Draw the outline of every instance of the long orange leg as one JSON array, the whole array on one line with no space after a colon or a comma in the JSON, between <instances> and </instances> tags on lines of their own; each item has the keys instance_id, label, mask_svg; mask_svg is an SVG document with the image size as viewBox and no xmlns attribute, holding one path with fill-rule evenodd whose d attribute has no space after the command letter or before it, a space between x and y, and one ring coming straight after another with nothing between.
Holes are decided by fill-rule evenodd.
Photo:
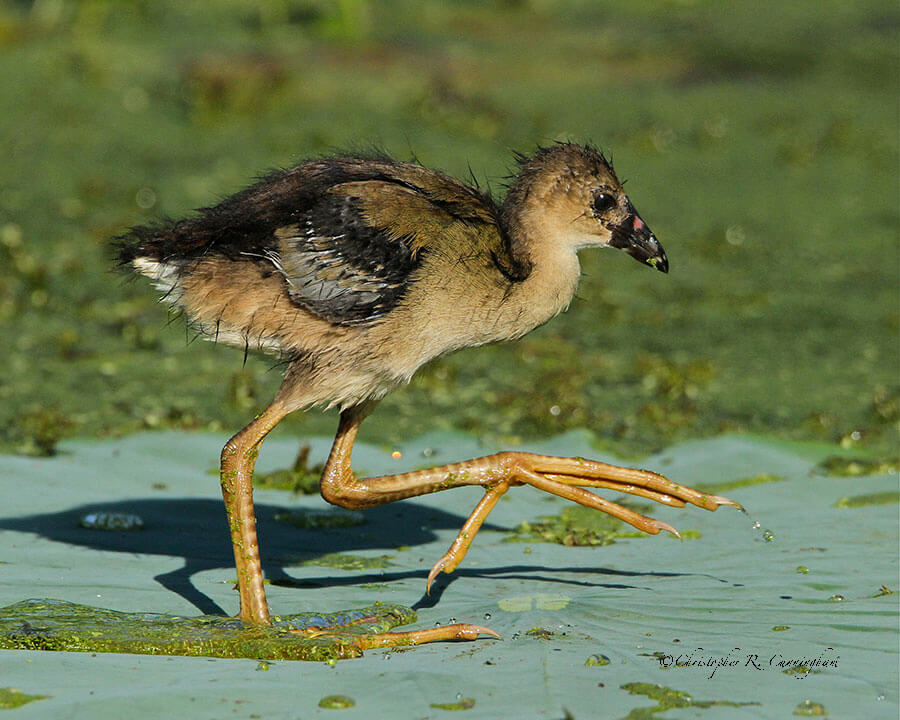
<instances>
[{"instance_id":1,"label":"long orange leg","mask_svg":"<svg viewBox=\"0 0 900 720\"><path fill-rule=\"evenodd\" d=\"M221 453L220 479L232 539L240 597L240 614L242 620L259 625L271 625L264 589L253 501L252 476L260 446L266 435L288 414L276 400L264 412L227 442Z\"/></svg>"},{"instance_id":2,"label":"long orange leg","mask_svg":"<svg viewBox=\"0 0 900 720\"><path fill-rule=\"evenodd\" d=\"M683 507L687 502L712 511L723 505L742 506L724 497L705 493L675 483L656 473L577 458L554 457L520 452L504 452L463 462L407 473L358 479L351 468L352 447L360 424L370 410L370 406L359 406L342 412L339 429L322 477L321 492L326 501L348 508L364 508L465 485L482 485L486 492L446 554L433 567L427 580L427 590L440 571L452 572L464 557L476 533L496 503L511 485L525 484L610 514L647 533L657 534L663 529L677 536L677 531L667 523L647 517L598 496L582 487L601 487L648 498L675 507Z\"/></svg>"},{"instance_id":3,"label":"long orange leg","mask_svg":"<svg viewBox=\"0 0 900 720\"><path fill-rule=\"evenodd\" d=\"M221 454L220 480L231 532L241 604L241 620L258 625L272 625L264 588L253 502L252 476L260 446L268 433L288 414L277 398L263 413L226 443ZM440 640L472 640L483 634L499 637L494 631L479 626L466 624L454 624L426 630L365 635L357 636L352 642L362 649L413 645ZM303 635L329 634L329 628L295 631Z\"/></svg>"},{"instance_id":4,"label":"long orange leg","mask_svg":"<svg viewBox=\"0 0 900 720\"><path fill-rule=\"evenodd\" d=\"M426 594L430 593L430 589L434 580L440 572L452 573L464 557L482 524L503 494L509 489L510 485L509 481L502 481L497 484L486 489L485 495L473 511L447 552L432 568L428 576L426 587Z\"/></svg>"}]
</instances>

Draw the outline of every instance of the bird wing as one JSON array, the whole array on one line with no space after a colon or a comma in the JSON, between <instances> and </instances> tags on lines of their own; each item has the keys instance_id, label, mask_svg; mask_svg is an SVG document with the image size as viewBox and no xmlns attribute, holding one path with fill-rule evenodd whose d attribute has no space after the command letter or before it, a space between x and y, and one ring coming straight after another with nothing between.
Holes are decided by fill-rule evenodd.
<instances>
[{"instance_id":1,"label":"bird wing","mask_svg":"<svg viewBox=\"0 0 900 720\"><path fill-rule=\"evenodd\" d=\"M480 203L465 202L458 194L470 190L460 185L453 187L454 193L433 193L421 187L392 179L346 181L333 185L294 223L275 230L276 245L264 254L285 278L289 296L294 303L332 323L344 325L360 325L372 322L387 314L404 297L416 271L430 253L437 252L470 255L487 228L499 239L500 231L491 208Z\"/></svg>"},{"instance_id":2,"label":"bird wing","mask_svg":"<svg viewBox=\"0 0 900 720\"><path fill-rule=\"evenodd\" d=\"M212 207L201 209L196 217L133 229L116 240L121 264L141 261L158 276L161 268L178 281L208 259L223 258L232 262L262 262L273 265L284 278L289 299L297 306L332 323L342 325L364 325L385 316L404 297L417 271L429 256L443 256L452 263L474 260L503 283L521 279L528 270L514 260L508 239L501 228L498 209L490 198L446 175L417 165L383 158L342 157L315 161L264 176L259 182Z\"/></svg>"}]
</instances>

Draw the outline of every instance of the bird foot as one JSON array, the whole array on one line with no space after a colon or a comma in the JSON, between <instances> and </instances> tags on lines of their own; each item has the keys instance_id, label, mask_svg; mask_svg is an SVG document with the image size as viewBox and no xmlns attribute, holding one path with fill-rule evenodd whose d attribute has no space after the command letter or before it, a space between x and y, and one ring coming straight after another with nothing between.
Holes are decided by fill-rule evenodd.
<instances>
[{"instance_id":1,"label":"bird foot","mask_svg":"<svg viewBox=\"0 0 900 720\"><path fill-rule=\"evenodd\" d=\"M334 636L362 651L369 649L400 647L410 647L432 642L449 641L474 641L484 634L498 639L503 639L498 633L486 627L469 624L458 623L428 629L399 632L389 632L370 634L354 634L351 640L347 638L347 627L337 630L329 628L311 627L290 630L292 634L312 639L326 638ZM364 624L374 622L378 618L366 617L353 621L351 625Z\"/></svg>"},{"instance_id":2,"label":"bird foot","mask_svg":"<svg viewBox=\"0 0 900 720\"><path fill-rule=\"evenodd\" d=\"M648 517L599 496L583 488L605 488L650 499L674 507L683 507L688 503L712 511L723 505L732 506L744 511L741 505L725 497L706 493L672 482L662 475L649 471L622 467L585 459L547 456L515 452L505 452L476 462L490 461L497 470L504 473L505 479L487 488L485 496L476 507L449 549L432 568L427 578L426 593L430 592L433 581L441 572L450 573L457 568L467 552L476 533L497 501L512 485L527 484L544 491L609 514L647 533L655 535L664 530L680 539L678 531L668 523Z\"/></svg>"}]
</instances>

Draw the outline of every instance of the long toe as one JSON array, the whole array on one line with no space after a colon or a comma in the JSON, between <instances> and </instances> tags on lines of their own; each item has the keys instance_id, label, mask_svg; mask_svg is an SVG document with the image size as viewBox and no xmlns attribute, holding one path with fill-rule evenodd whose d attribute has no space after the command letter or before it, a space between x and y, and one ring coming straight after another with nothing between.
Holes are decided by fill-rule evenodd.
<instances>
[{"instance_id":1,"label":"long toe","mask_svg":"<svg viewBox=\"0 0 900 720\"><path fill-rule=\"evenodd\" d=\"M360 649L413 646L431 642L448 641L470 641L478 639L482 635L488 635L497 639L503 639L500 635L491 629L480 626L468 624L454 624L427 629L411 631L360 636L355 642Z\"/></svg>"}]
</instances>

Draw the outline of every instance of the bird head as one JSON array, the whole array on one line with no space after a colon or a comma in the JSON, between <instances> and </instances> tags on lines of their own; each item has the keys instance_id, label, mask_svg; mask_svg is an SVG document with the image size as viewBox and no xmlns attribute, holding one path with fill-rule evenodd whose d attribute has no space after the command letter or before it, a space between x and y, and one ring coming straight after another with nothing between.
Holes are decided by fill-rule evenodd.
<instances>
[{"instance_id":1,"label":"bird head","mask_svg":"<svg viewBox=\"0 0 900 720\"><path fill-rule=\"evenodd\" d=\"M520 157L520 171L512 185L504 205L504 213L511 222L539 224L542 235L553 237L574 251L588 247L613 247L624 251L637 260L664 272L668 272L668 261L664 250L656 237L634 208L616 175L610 162L596 149L571 143L562 143L541 149L532 157Z\"/></svg>"}]
</instances>

